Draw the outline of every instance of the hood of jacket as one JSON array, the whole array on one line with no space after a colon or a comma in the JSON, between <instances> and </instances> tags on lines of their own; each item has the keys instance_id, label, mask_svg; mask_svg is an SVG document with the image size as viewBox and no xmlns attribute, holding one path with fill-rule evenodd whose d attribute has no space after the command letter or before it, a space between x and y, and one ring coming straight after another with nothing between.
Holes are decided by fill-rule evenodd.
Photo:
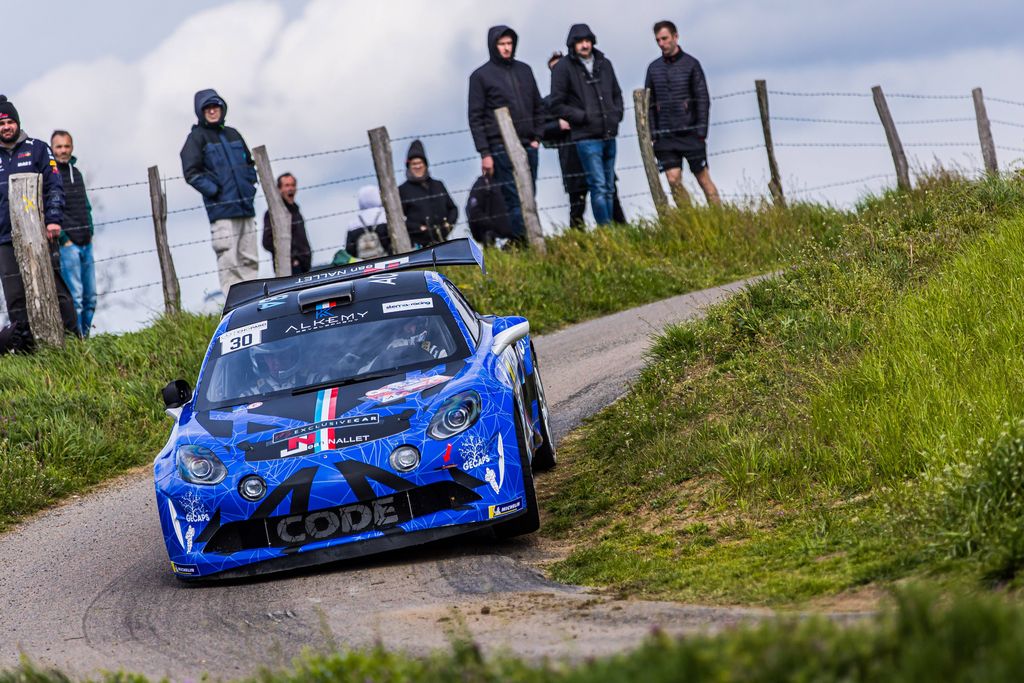
<instances>
[{"instance_id":1,"label":"hood of jacket","mask_svg":"<svg viewBox=\"0 0 1024 683\"><path fill-rule=\"evenodd\" d=\"M587 24L575 24L570 27L566 42L566 45L569 51L570 56L576 54L575 47L576 42L583 39L590 39L593 45L596 45L597 41L596 37Z\"/></svg>"},{"instance_id":2,"label":"hood of jacket","mask_svg":"<svg viewBox=\"0 0 1024 683\"><path fill-rule=\"evenodd\" d=\"M194 109L199 125L209 127L203 115L203 108L210 104L215 104L222 107L222 114L217 126L223 125L226 118L227 110L227 105L225 100L213 89L205 89L197 92L194 97Z\"/></svg>"},{"instance_id":3,"label":"hood of jacket","mask_svg":"<svg viewBox=\"0 0 1024 683\"><path fill-rule=\"evenodd\" d=\"M514 60L518 44L518 35L514 30L505 25L498 25L488 29L488 50L491 61L497 64L506 64ZM507 60L502 58L498 52L496 44L498 39L505 35L509 35L512 39L513 43L513 49L511 58Z\"/></svg>"},{"instance_id":4,"label":"hood of jacket","mask_svg":"<svg viewBox=\"0 0 1024 683\"><path fill-rule=\"evenodd\" d=\"M356 228L373 226L387 222L385 213L383 209L379 189L376 185L366 185L359 188L357 195L358 196L359 214L351 221L350 228Z\"/></svg>"}]
</instances>

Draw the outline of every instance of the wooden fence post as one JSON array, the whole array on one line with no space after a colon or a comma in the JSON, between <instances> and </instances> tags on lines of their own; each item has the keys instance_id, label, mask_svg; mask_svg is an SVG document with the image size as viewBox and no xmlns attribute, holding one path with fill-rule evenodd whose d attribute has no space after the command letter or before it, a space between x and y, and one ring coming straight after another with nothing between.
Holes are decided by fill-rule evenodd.
<instances>
[{"instance_id":1,"label":"wooden fence post","mask_svg":"<svg viewBox=\"0 0 1024 683\"><path fill-rule=\"evenodd\" d=\"M660 175L653 150L653 145L648 116L650 97L650 89L639 88L633 91L634 109L638 143L653 202L658 215L663 215L669 207L667 197L661 184Z\"/></svg>"},{"instance_id":2,"label":"wooden fence post","mask_svg":"<svg viewBox=\"0 0 1024 683\"><path fill-rule=\"evenodd\" d=\"M533 181L526 152L520 141L508 108L502 107L493 111L504 143L505 149L511 161L520 202L521 213L530 247L542 255L547 252L535 199Z\"/></svg>"},{"instance_id":3,"label":"wooden fence post","mask_svg":"<svg viewBox=\"0 0 1024 683\"><path fill-rule=\"evenodd\" d=\"M291 242L292 234L292 223L291 214L285 205L278 189L276 181L265 145L261 145L252 149L252 153L263 192L269 209L274 247L274 271L276 277L284 277L292 274Z\"/></svg>"},{"instance_id":4,"label":"wooden fence post","mask_svg":"<svg viewBox=\"0 0 1024 683\"><path fill-rule=\"evenodd\" d=\"M995 175L999 172L994 142L984 101L982 89L979 87L972 90L972 94L976 115L978 131L985 168L989 174Z\"/></svg>"},{"instance_id":5,"label":"wooden fence post","mask_svg":"<svg viewBox=\"0 0 1024 683\"><path fill-rule=\"evenodd\" d=\"M64 348L64 331L59 306L49 243L45 231L42 198L42 177L38 173L13 174L9 178L9 203L12 226L12 241L25 292L26 304L30 327L36 340L51 346Z\"/></svg>"},{"instance_id":6,"label":"wooden fence post","mask_svg":"<svg viewBox=\"0 0 1024 683\"><path fill-rule=\"evenodd\" d=\"M872 88L873 99L886 135L893 159L897 176L897 184L900 189L909 191L911 187L908 164L906 156L881 87L877 85Z\"/></svg>"},{"instance_id":7,"label":"wooden fence post","mask_svg":"<svg viewBox=\"0 0 1024 683\"><path fill-rule=\"evenodd\" d=\"M385 211L393 253L402 253L411 251L412 247L401 205L401 200L395 178L392 150L389 136L386 127L380 127L368 131L369 140L380 192Z\"/></svg>"},{"instance_id":8,"label":"wooden fence post","mask_svg":"<svg viewBox=\"0 0 1024 683\"><path fill-rule=\"evenodd\" d=\"M770 123L768 94L765 80L755 80L755 88L762 126L768 160L770 174L769 189L772 196L774 205L781 208L785 208L786 204L782 187L780 174L774 152Z\"/></svg>"},{"instance_id":9,"label":"wooden fence post","mask_svg":"<svg viewBox=\"0 0 1024 683\"><path fill-rule=\"evenodd\" d=\"M158 166L148 167L148 177L157 254L161 270L166 314L173 315L180 312L180 290L172 257L168 243L166 228L167 210L166 197L163 191Z\"/></svg>"}]
</instances>

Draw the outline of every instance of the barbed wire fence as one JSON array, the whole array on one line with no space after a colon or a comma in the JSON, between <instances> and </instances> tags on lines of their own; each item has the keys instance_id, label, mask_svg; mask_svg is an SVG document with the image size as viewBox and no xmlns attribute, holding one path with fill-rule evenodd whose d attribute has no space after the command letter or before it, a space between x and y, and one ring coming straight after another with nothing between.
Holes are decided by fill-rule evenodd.
<instances>
[{"instance_id":1,"label":"barbed wire fence","mask_svg":"<svg viewBox=\"0 0 1024 683\"><path fill-rule=\"evenodd\" d=\"M1024 147L993 142L992 125L1013 134L1024 127L1024 101L1001 97L983 97L979 88L969 94L883 93L877 86L872 92L771 90L760 80L753 89L743 89L712 97L712 102L742 103L756 100L756 114L735 116L712 122L712 130L761 123L761 136L755 141L722 149L710 148L707 157L714 159L744 155L743 167L764 168L764 157L748 156L766 154L771 177L767 191L720 192L722 199L785 205L788 197L807 198L827 190L895 180L900 187L911 186L905 149L924 150L975 149L981 151L985 173L999 173L997 155L1003 152L1024 157ZM164 247L168 262L177 259L190 266L197 260L189 257L188 249L210 244L210 237L205 236L159 244L159 239L150 247L103 253L96 258L100 307L143 307L155 314L171 309L167 301L162 308L152 290L163 287L166 298L171 278L176 292L179 282L208 281L217 292L217 268L189 268L178 276L156 257ZM774 150L851 150L888 148L893 157L893 170L858 174L852 178L785 190ZM373 163L373 145L369 142L274 157L269 160L272 164L357 155L368 170L301 186L302 192L335 191L356 183L377 183L383 198L401 181L393 168L385 179ZM768 100L775 102L818 100L874 100L878 118L769 114ZM664 191L658 167L651 168L651 155L641 155L641 163L626 163L616 168L617 178L637 185L646 174L649 189L621 194L619 200L634 200L660 211L657 194ZM893 119L888 110L888 100L911 100L974 104L973 116L964 115ZM104 192L119 197L146 189L152 197L156 192L166 200L168 188L191 190L182 175L160 175L156 188L152 179L88 187L90 193ZM902 143L899 132L924 130L934 124L975 124L974 140L914 139ZM98 220L94 227L106 229L108 244L118 244L109 229L153 222L157 233L161 210ZM772 139L772 124L799 124L830 133L818 140ZM469 128L461 128L401 135L388 140L389 152L391 143L461 136L469 140ZM628 105L624 111L633 113L637 123L635 130L620 132L619 141L638 139L639 149L651 144L645 130L647 113ZM206 210L209 205L192 200L183 205L162 209L164 222L176 222ZM474 153L430 162L430 169L447 169L480 164L480 154ZM868 130L881 128L885 135L881 140L850 140L848 135L832 133L835 129ZM358 215L360 208L324 212L305 218L306 225ZM533 182L538 186L586 174L540 174ZM535 206L539 226L539 216L569 208L568 201ZM330 256L345 246L343 237L335 244L313 249L313 257ZM140 271L139 262L149 264L141 269L154 275L140 282L128 280L127 273ZM452 197L461 198L472 192L471 186L446 190ZM464 210L453 228L456 232L469 230ZM985 105L998 104L1000 114L989 119ZM432 194L412 200L421 202L441 198L443 194ZM387 215L388 220L404 225L404 216ZM545 148L558 150L559 144L545 144ZM261 191L255 198L271 202Z\"/></svg>"}]
</instances>

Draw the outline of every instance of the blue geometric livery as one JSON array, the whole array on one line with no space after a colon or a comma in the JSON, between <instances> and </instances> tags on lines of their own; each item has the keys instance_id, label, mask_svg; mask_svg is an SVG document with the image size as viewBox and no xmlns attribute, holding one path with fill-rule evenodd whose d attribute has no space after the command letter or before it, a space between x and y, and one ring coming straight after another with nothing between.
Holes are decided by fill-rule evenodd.
<instances>
[{"instance_id":1,"label":"blue geometric livery","mask_svg":"<svg viewBox=\"0 0 1024 683\"><path fill-rule=\"evenodd\" d=\"M204 359L194 392L184 379L170 383L162 394L175 427L154 463L157 506L173 573L183 580L237 577L283 570L411 546L488 527L501 538L532 532L540 526L532 472L555 466L546 402L526 319L479 315L451 282L435 270L437 266L484 264L479 250L469 240L455 240L436 247L303 275L239 283L229 291L225 312Z\"/></svg>"}]
</instances>

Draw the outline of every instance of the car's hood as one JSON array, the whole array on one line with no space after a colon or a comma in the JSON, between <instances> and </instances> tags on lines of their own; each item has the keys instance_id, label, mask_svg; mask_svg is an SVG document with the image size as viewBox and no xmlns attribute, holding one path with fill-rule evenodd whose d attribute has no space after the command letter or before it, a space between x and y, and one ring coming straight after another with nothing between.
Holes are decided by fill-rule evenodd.
<instances>
[{"instance_id":1,"label":"car's hood","mask_svg":"<svg viewBox=\"0 0 1024 683\"><path fill-rule=\"evenodd\" d=\"M212 441L222 457L256 462L306 455L367 443L403 432L410 428L410 420L428 408L451 381L466 369L465 361L459 360L435 366L426 370L404 373L351 385L299 394L260 399L255 397L248 403L196 412L180 426L178 443L203 443Z\"/></svg>"}]
</instances>

